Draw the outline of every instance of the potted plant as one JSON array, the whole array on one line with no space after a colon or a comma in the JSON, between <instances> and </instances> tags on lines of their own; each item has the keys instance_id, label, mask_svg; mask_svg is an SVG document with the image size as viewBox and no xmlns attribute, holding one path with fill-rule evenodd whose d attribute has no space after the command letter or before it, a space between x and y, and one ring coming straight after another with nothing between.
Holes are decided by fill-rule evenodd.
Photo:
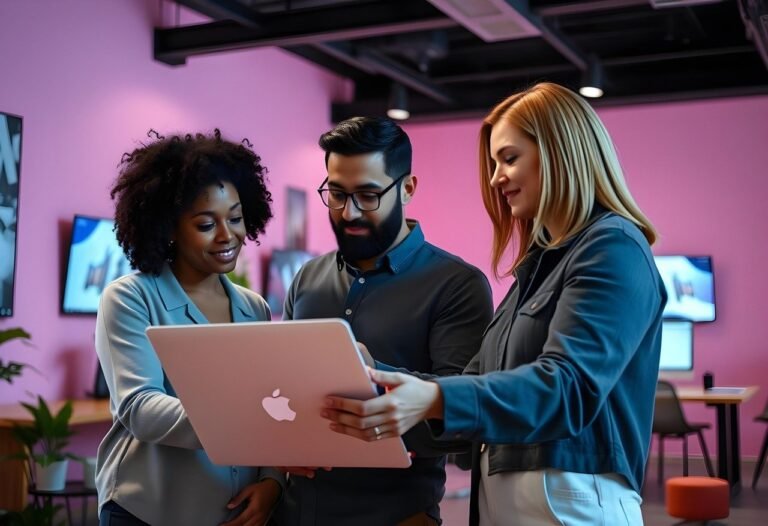
<instances>
[{"instance_id":1,"label":"potted plant","mask_svg":"<svg viewBox=\"0 0 768 526\"><path fill-rule=\"evenodd\" d=\"M5 362L0 358L0 380L12 383L14 378L20 375L25 367L28 367L27 364L11 361ZM0 331L0 345L15 339L29 340L30 336L26 331L19 327L1 330Z\"/></svg>"},{"instance_id":2,"label":"potted plant","mask_svg":"<svg viewBox=\"0 0 768 526\"><path fill-rule=\"evenodd\" d=\"M244 256L242 254L237 261L235 268L226 275L232 283L239 285L250 290L250 281L247 269L247 262Z\"/></svg>"},{"instance_id":3,"label":"potted plant","mask_svg":"<svg viewBox=\"0 0 768 526\"><path fill-rule=\"evenodd\" d=\"M69 423L73 409L72 402L68 400L56 414L52 414L44 399L38 395L38 405L21 403L33 417L32 425L15 425L12 430L14 437L23 445L26 452L17 454L13 457L27 460L29 466L31 479L39 490L55 491L63 489L65 485L68 459L80 460L80 458L64 451L73 432L70 428Z\"/></svg>"},{"instance_id":4,"label":"potted plant","mask_svg":"<svg viewBox=\"0 0 768 526\"><path fill-rule=\"evenodd\" d=\"M63 507L60 505L54 505L47 499L40 505L31 502L22 512L10 512L4 515L0 515L0 526L65 526L65 521L58 521L56 517Z\"/></svg>"}]
</instances>

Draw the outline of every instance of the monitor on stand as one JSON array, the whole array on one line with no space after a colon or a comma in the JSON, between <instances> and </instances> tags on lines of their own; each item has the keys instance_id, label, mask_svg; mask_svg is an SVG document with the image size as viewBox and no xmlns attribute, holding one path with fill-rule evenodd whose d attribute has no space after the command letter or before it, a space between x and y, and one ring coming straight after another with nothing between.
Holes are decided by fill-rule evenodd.
<instances>
[{"instance_id":1,"label":"monitor on stand","mask_svg":"<svg viewBox=\"0 0 768 526\"><path fill-rule=\"evenodd\" d=\"M675 378L693 378L693 323L689 321L663 321L659 373L659 377L664 379Z\"/></svg>"}]
</instances>

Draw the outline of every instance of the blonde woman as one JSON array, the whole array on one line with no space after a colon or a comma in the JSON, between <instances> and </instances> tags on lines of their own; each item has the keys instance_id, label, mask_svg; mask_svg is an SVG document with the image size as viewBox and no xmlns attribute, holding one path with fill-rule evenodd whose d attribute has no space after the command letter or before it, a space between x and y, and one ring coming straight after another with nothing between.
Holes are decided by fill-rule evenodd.
<instances>
[{"instance_id":1,"label":"blonde woman","mask_svg":"<svg viewBox=\"0 0 768 526\"><path fill-rule=\"evenodd\" d=\"M325 414L335 430L366 440L398 436L423 419L429 419L437 439L465 439L474 442L471 525L642 525L639 496L649 444L660 348L661 315L667 296L649 250L657 235L628 192L610 137L592 108L575 93L555 84L543 83L503 100L484 120L480 134L480 180L484 203L494 226L493 259L495 275L517 278L486 331L480 350L460 377L420 379L413 375L376 370L370 376L389 393L366 402L329 397ZM501 262L509 254L513 262L505 268Z\"/></svg>"}]
</instances>

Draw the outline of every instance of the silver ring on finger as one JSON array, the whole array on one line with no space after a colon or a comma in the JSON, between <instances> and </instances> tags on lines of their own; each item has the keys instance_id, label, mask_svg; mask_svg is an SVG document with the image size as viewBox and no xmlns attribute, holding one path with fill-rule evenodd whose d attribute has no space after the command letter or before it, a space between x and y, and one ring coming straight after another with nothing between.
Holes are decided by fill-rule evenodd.
<instances>
[{"instance_id":1,"label":"silver ring on finger","mask_svg":"<svg viewBox=\"0 0 768 526\"><path fill-rule=\"evenodd\" d=\"M379 426L375 426L374 429L374 431L376 435L376 439L379 440L382 438L381 435L382 434L381 430Z\"/></svg>"}]
</instances>

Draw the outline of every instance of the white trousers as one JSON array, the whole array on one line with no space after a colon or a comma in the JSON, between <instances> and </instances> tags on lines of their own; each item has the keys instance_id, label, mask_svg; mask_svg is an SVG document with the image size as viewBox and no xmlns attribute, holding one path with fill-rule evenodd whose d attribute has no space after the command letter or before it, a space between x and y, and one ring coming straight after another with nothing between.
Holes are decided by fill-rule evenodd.
<instances>
[{"instance_id":1,"label":"white trousers","mask_svg":"<svg viewBox=\"0 0 768 526\"><path fill-rule=\"evenodd\" d=\"M642 500L638 493L630 487L622 476L615 474L584 474L551 469L517 472L505 472L488 476L488 454L486 450L481 456L481 476L478 507L480 526L643 526L643 521L640 508Z\"/></svg>"}]
</instances>

